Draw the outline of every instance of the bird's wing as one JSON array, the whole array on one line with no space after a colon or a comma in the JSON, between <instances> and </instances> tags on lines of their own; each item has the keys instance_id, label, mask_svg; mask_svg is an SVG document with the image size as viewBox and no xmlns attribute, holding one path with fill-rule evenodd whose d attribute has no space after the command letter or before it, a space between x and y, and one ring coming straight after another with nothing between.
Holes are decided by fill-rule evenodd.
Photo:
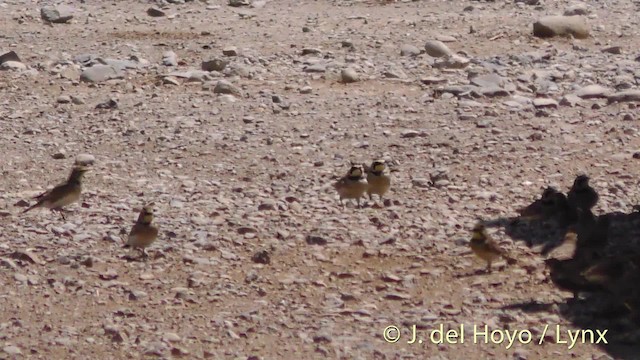
<instances>
[{"instance_id":1,"label":"bird's wing","mask_svg":"<svg viewBox=\"0 0 640 360\"><path fill-rule=\"evenodd\" d=\"M67 183L63 183L55 187L48 192L41 198L42 200L47 199L49 202L54 203L69 195L74 189L73 185Z\"/></svg>"}]
</instances>

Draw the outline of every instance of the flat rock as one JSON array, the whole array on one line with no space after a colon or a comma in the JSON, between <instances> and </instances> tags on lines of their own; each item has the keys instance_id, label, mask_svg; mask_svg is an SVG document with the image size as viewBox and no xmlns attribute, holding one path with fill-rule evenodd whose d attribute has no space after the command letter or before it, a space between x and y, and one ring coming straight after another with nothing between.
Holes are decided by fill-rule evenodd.
<instances>
[{"instance_id":1,"label":"flat rock","mask_svg":"<svg viewBox=\"0 0 640 360\"><path fill-rule=\"evenodd\" d=\"M224 70L229 63L229 61L217 58L213 58L215 59L207 60L202 62L201 65L202 70L210 72L212 71L216 71L220 72Z\"/></svg>"},{"instance_id":2,"label":"flat rock","mask_svg":"<svg viewBox=\"0 0 640 360\"><path fill-rule=\"evenodd\" d=\"M421 54L421 52L419 48L413 45L407 44L405 44L401 46L400 51L400 55L403 56L417 56Z\"/></svg>"},{"instance_id":3,"label":"flat rock","mask_svg":"<svg viewBox=\"0 0 640 360\"><path fill-rule=\"evenodd\" d=\"M626 91L617 92L612 94L608 96L608 103L623 102L640 102L640 90L624 90Z\"/></svg>"},{"instance_id":4,"label":"flat rock","mask_svg":"<svg viewBox=\"0 0 640 360\"><path fill-rule=\"evenodd\" d=\"M80 75L80 81L96 83L106 81L111 79L122 78L123 74L119 71L112 65L95 65L88 68L84 69Z\"/></svg>"},{"instance_id":5,"label":"flat rock","mask_svg":"<svg viewBox=\"0 0 640 360\"><path fill-rule=\"evenodd\" d=\"M322 73L326 72L326 64L322 63L317 63L306 66L303 70L304 72L309 73Z\"/></svg>"},{"instance_id":6,"label":"flat rock","mask_svg":"<svg viewBox=\"0 0 640 360\"><path fill-rule=\"evenodd\" d=\"M563 106L568 106L573 107L580 103L581 102L581 98L574 94L568 94L564 96L560 100L559 104Z\"/></svg>"},{"instance_id":7,"label":"flat rock","mask_svg":"<svg viewBox=\"0 0 640 360\"><path fill-rule=\"evenodd\" d=\"M20 62L16 61L6 61L1 64L0 65L0 70L1 70L22 71L27 69L26 65Z\"/></svg>"},{"instance_id":8,"label":"flat rock","mask_svg":"<svg viewBox=\"0 0 640 360\"><path fill-rule=\"evenodd\" d=\"M226 56L237 56L238 54L238 49L234 46L228 46L230 47L225 47L222 51L223 55Z\"/></svg>"},{"instance_id":9,"label":"flat rock","mask_svg":"<svg viewBox=\"0 0 640 360\"><path fill-rule=\"evenodd\" d=\"M537 37L545 38L559 36L573 36L574 38L583 39L589 37L590 29L584 17L580 16L569 16L558 15L554 16L546 16L540 19L533 24L533 35Z\"/></svg>"},{"instance_id":10,"label":"flat rock","mask_svg":"<svg viewBox=\"0 0 640 360\"><path fill-rule=\"evenodd\" d=\"M589 85L581 88L575 92L575 95L583 99L602 98L606 98L611 92L611 90L607 88L597 84L592 84L594 85Z\"/></svg>"},{"instance_id":11,"label":"flat rock","mask_svg":"<svg viewBox=\"0 0 640 360\"><path fill-rule=\"evenodd\" d=\"M22 353L21 349L19 347L12 345L7 345L2 348L2 351L8 355L13 356L21 355Z\"/></svg>"},{"instance_id":12,"label":"flat rock","mask_svg":"<svg viewBox=\"0 0 640 360\"><path fill-rule=\"evenodd\" d=\"M166 16L166 13L162 10L156 7L152 7L147 10L147 15L151 16L152 17L162 17Z\"/></svg>"},{"instance_id":13,"label":"flat rock","mask_svg":"<svg viewBox=\"0 0 640 360\"><path fill-rule=\"evenodd\" d=\"M622 54L622 47L620 46L610 46L605 48L604 48L601 50L602 52L611 54L618 55Z\"/></svg>"},{"instance_id":14,"label":"flat rock","mask_svg":"<svg viewBox=\"0 0 640 360\"><path fill-rule=\"evenodd\" d=\"M62 5L57 6L46 6L41 8L40 13L42 19L50 23L65 23L69 21L73 18L73 10L70 6Z\"/></svg>"},{"instance_id":15,"label":"flat rock","mask_svg":"<svg viewBox=\"0 0 640 360\"><path fill-rule=\"evenodd\" d=\"M8 61L21 62L20 58L19 57L15 51L10 51L0 55L0 64L2 64Z\"/></svg>"},{"instance_id":16,"label":"flat rock","mask_svg":"<svg viewBox=\"0 0 640 360\"><path fill-rule=\"evenodd\" d=\"M474 77L471 79L471 83L477 86L484 87L488 87L495 86L499 87L503 86L506 82L504 78L494 73L490 73L492 74L487 74Z\"/></svg>"},{"instance_id":17,"label":"flat rock","mask_svg":"<svg viewBox=\"0 0 640 360\"><path fill-rule=\"evenodd\" d=\"M548 98L535 98L537 99L533 99L533 103L534 107L539 108L556 108L558 107L558 103L556 100Z\"/></svg>"},{"instance_id":18,"label":"flat rock","mask_svg":"<svg viewBox=\"0 0 640 360\"><path fill-rule=\"evenodd\" d=\"M227 80L221 80L216 83L216 84L213 90L214 93L223 94L241 95L240 94L240 89L238 88Z\"/></svg>"},{"instance_id":19,"label":"flat rock","mask_svg":"<svg viewBox=\"0 0 640 360\"><path fill-rule=\"evenodd\" d=\"M436 77L425 77L420 79L421 83L427 85L442 84L447 82L447 80L446 78Z\"/></svg>"},{"instance_id":20,"label":"flat rock","mask_svg":"<svg viewBox=\"0 0 640 360\"><path fill-rule=\"evenodd\" d=\"M443 59L436 61L433 66L436 68L445 69L462 69L466 67L470 64L470 60L459 55L453 54Z\"/></svg>"},{"instance_id":21,"label":"flat rock","mask_svg":"<svg viewBox=\"0 0 640 360\"><path fill-rule=\"evenodd\" d=\"M483 96L492 97L502 97L509 96L510 92L507 90L499 86L495 85L490 85L492 86L484 86L480 88L477 92Z\"/></svg>"},{"instance_id":22,"label":"flat rock","mask_svg":"<svg viewBox=\"0 0 640 360\"><path fill-rule=\"evenodd\" d=\"M252 3L248 0L228 0L228 5L234 7L247 6L251 4Z\"/></svg>"}]
</instances>

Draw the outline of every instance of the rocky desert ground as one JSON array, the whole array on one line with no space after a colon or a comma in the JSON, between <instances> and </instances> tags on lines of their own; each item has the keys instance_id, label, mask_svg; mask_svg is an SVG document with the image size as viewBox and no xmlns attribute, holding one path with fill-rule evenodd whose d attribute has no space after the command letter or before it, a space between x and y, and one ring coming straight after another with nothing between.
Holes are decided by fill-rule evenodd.
<instances>
[{"instance_id":1,"label":"rocky desert ground","mask_svg":"<svg viewBox=\"0 0 640 360\"><path fill-rule=\"evenodd\" d=\"M567 192L577 173L587 173L601 197L593 212L616 215L610 227L610 240L636 249L640 235L632 207L639 203L640 2L628 0L416 1L331 0L83 1L54 2L9 0L0 2L0 140L2 152L0 190L0 357L45 359L204 358L221 359L640 359L640 332L628 313L610 314L601 310L609 295L587 296L575 301L550 281L549 272L535 245L555 236L553 223L506 222L550 185ZM340 206L333 183L347 172L350 161L368 163L377 157L387 160L393 184L384 202L366 200L364 207ZM34 196L65 180L76 158L93 161L80 202L69 207L65 219L44 208L22 214ZM491 223L490 234L519 262L515 266L498 263L490 274L469 249L470 229L479 218ZM154 201L160 235L145 262L121 246L143 205ZM605 342L587 338L570 348L569 331L606 330ZM431 342L438 329L458 331L442 344ZM494 335L487 343L474 331L485 327ZM520 338L509 342L507 332Z\"/></svg>"}]
</instances>

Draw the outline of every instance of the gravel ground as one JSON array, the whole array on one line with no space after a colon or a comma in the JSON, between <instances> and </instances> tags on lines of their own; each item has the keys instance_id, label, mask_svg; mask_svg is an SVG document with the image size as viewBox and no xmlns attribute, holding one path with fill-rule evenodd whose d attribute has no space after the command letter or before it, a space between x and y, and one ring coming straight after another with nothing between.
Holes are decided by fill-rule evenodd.
<instances>
[{"instance_id":1,"label":"gravel ground","mask_svg":"<svg viewBox=\"0 0 640 360\"><path fill-rule=\"evenodd\" d=\"M395 1L220 0L198 1L83 1L64 4L13 0L0 5L0 77L0 145L4 153L0 193L0 358L83 359L90 358L333 359L638 359L640 331L625 322L626 315L612 316L592 311L606 296L571 302L571 293L556 288L535 245L553 236L552 225L503 225L551 184L566 192L579 172L587 173L600 195L596 214L618 213L610 237L633 247L640 242L640 228L631 207L640 201L638 187L640 72L639 1ZM367 163L384 158L391 169L392 187L384 203L366 200L364 207L340 206L333 183L347 172L350 161ZM81 202L70 206L65 218L42 208L23 214L32 197L64 180L78 154L96 159L85 179ZM520 263L482 274L484 263L473 256L468 245L471 228L479 217L495 224L488 232ZM137 261L122 245L143 204L155 202L159 238L146 261ZM606 343L581 339L570 349L569 331L607 329ZM532 35L535 22L561 35L541 38ZM386 341L382 333L389 326L388 336L402 335L397 342ZM487 344L480 333L485 325L493 337ZM440 328L449 342L435 344ZM414 325L419 339L409 345ZM571 17L543 18L566 13Z\"/></svg>"}]
</instances>

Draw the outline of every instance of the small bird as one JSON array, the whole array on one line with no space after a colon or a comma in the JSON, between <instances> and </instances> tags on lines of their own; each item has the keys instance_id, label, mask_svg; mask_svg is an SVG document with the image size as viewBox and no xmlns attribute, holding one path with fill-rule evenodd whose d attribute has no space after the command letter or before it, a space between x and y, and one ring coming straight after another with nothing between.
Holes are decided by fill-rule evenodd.
<instances>
[{"instance_id":1,"label":"small bird","mask_svg":"<svg viewBox=\"0 0 640 360\"><path fill-rule=\"evenodd\" d=\"M580 292L603 292L607 290L600 284L587 280L583 274L584 271L588 266L586 262L581 259L565 259L549 258L544 260L550 272L550 278L555 285L562 290L572 292L574 300L578 300Z\"/></svg>"},{"instance_id":2,"label":"small bird","mask_svg":"<svg viewBox=\"0 0 640 360\"><path fill-rule=\"evenodd\" d=\"M143 258L148 256L145 251L145 248L152 244L157 239L158 233L158 228L151 224L154 217L153 203L145 205L139 214L137 221L133 226L128 236L128 240L124 247L129 247L141 249Z\"/></svg>"},{"instance_id":3,"label":"small bird","mask_svg":"<svg viewBox=\"0 0 640 360\"><path fill-rule=\"evenodd\" d=\"M367 179L368 185L367 194L369 195L369 199L372 199L372 195L374 194L378 195L381 201L382 201L384 194L390 189L391 183L391 179L390 175L385 173L386 168L386 164L384 160L374 160L371 165L367 170Z\"/></svg>"},{"instance_id":4,"label":"small bird","mask_svg":"<svg viewBox=\"0 0 640 360\"><path fill-rule=\"evenodd\" d=\"M640 255L636 254L628 254L624 255L612 256L602 259L582 272L582 275L589 281L605 288L612 293L614 299L623 304L632 312L633 317L636 321L640 312L640 290L635 286L640 280Z\"/></svg>"},{"instance_id":5,"label":"small bird","mask_svg":"<svg viewBox=\"0 0 640 360\"><path fill-rule=\"evenodd\" d=\"M343 206L343 199L356 199L358 207L361 207L360 198L364 196L368 188L367 180L364 177L364 170L362 165L357 164L353 164L347 174L338 180L334 185L340 197L340 202Z\"/></svg>"},{"instance_id":6,"label":"small bird","mask_svg":"<svg viewBox=\"0 0 640 360\"><path fill-rule=\"evenodd\" d=\"M33 198L38 200L37 203L23 211L23 214L33 209L41 207L47 208L53 211L57 211L61 214L62 218L66 220L62 208L79 200L82 190L82 182L83 176L89 169L88 167L80 165L73 166L73 168L67 180L50 190L38 195Z\"/></svg>"},{"instance_id":7,"label":"small bird","mask_svg":"<svg viewBox=\"0 0 640 360\"><path fill-rule=\"evenodd\" d=\"M588 281L606 286L608 287L614 285L615 282L623 278L624 276L633 272L637 274L640 267L640 258L637 256L633 257L609 257L601 260L583 271L582 274Z\"/></svg>"},{"instance_id":8,"label":"small bird","mask_svg":"<svg viewBox=\"0 0 640 360\"><path fill-rule=\"evenodd\" d=\"M573 209L590 210L595 206L599 198L599 196L595 189L592 188L589 183L590 178L586 175L582 174L576 177L572 186L567 195L567 199L569 204Z\"/></svg>"},{"instance_id":9,"label":"small bird","mask_svg":"<svg viewBox=\"0 0 640 360\"><path fill-rule=\"evenodd\" d=\"M575 226L571 226L566 232L564 236L562 241L558 244L548 244L541 250L541 255L556 259L563 260L571 259L575 257L578 241L578 235L575 229Z\"/></svg>"},{"instance_id":10,"label":"small bird","mask_svg":"<svg viewBox=\"0 0 640 360\"><path fill-rule=\"evenodd\" d=\"M507 255L506 251L503 249L487 234L485 226L481 223L477 223L472 230L472 237L470 244L471 249L478 257L487 262L487 272L491 272L491 266L493 261L502 257L506 260L508 264L512 264L516 263L516 260Z\"/></svg>"}]
</instances>

